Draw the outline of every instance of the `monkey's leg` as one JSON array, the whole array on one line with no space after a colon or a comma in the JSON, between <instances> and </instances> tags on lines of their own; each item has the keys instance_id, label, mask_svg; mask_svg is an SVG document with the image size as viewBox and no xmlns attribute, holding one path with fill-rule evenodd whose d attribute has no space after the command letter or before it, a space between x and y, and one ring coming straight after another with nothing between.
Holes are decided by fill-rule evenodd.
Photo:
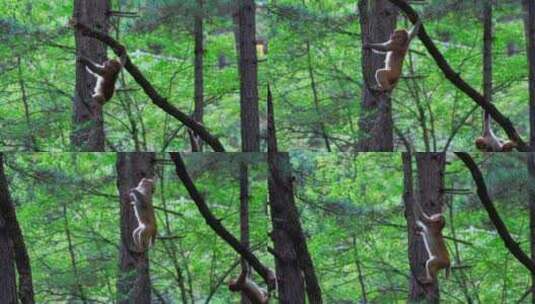
<instances>
[{"instance_id":1,"label":"monkey's leg","mask_svg":"<svg viewBox=\"0 0 535 304\"><path fill-rule=\"evenodd\" d=\"M385 91L389 91L392 87L392 85L389 80L390 76L391 70L387 69L380 69L376 71L376 80L380 90Z\"/></svg>"},{"instance_id":2,"label":"monkey's leg","mask_svg":"<svg viewBox=\"0 0 535 304\"><path fill-rule=\"evenodd\" d=\"M440 269L441 263L436 257L432 256L427 260L426 265L426 283L432 283L439 269Z\"/></svg>"}]
</instances>

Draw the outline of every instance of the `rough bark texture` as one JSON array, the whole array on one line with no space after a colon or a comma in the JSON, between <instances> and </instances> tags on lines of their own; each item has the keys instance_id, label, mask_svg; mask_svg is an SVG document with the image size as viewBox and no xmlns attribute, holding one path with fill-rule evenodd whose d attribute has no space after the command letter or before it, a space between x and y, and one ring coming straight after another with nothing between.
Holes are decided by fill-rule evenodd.
<instances>
[{"instance_id":1,"label":"rough bark texture","mask_svg":"<svg viewBox=\"0 0 535 304\"><path fill-rule=\"evenodd\" d=\"M194 106L193 119L201 124L203 123L204 95L203 61L204 57L203 36L203 18L204 14L203 9L203 0L197 0L197 11L194 20L195 60L194 58ZM190 131L191 152L202 152L202 142L199 136Z\"/></svg>"},{"instance_id":2,"label":"rough bark texture","mask_svg":"<svg viewBox=\"0 0 535 304\"><path fill-rule=\"evenodd\" d=\"M14 254L16 269L18 273L19 283L18 295L20 303L25 304L29 304L34 303L34 294L30 261L22 233L21 229L16 217L15 208L10 196L8 185L3 166L3 156L0 152L0 244L4 241L1 239L7 235L2 236L4 230L10 238L9 242L0 246L0 278L0 299L4 299L3 297L2 286L7 282L2 282L4 272L9 277L10 272L13 265L13 260L4 264L7 252L4 253L5 245L9 245L9 254ZM1 268L5 265L5 269Z\"/></svg>"},{"instance_id":3,"label":"rough bark texture","mask_svg":"<svg viewBox=\"0 0 535 304\"><path fill-rule=\"evenodd\" d=\"M129 190L137 186L142 177L154 177L154 171L153 166L155 158L154 153L119 153L116 166L117 172L117 185L120 197L120 229L121 237L119 271L120 276L117 283L118 297L118 303L125 304L143 304L151 303L151 284L149 270L149 265L148 252L137 252L132 237L132 232L138 226L128 193Z\"/></svg>"},{"instance_id":4,"label":"rough bark texture","mask_svg":"<svg viewBox=\"0 0 535 304\"><path fill-rule=\"evenodd\" d=\"M239 63L240 85L240 101L242 152L252 152L259 151L260 147L259 142L259 110L258 99L257 76L257 65L255 29L255 5L254 0L237 0L238 4L238 15L237 19L238 23Z\"/></svg>"},{"instance_id":5,"label":"rough bark texture","mask_svg":"<svg viewBox=\"0 0 535 304\"><path fill-rule=\"evenodd\" d=\"M86 70L84 65L78 62L76 64L76 85L73 102L73 130L71 136L71 142L76 150L96 152L104 151L105 147L105 139L102 107L91 98L96 82L95 77L89 74ZM85 1L81 0L74 0L74 17L78 21L97 29L107 34L109 28L108 15L110 8L110 1L106 0ZM101 63L107 59L106 49L106 45L92 38L83 36L80 32L76 31L75 34L76 52L77 56L84 56L97 63ZM94 109L95 119L91 113L92 109Z\"/></svg>"},{"instance_id":6,"label":"rough bark texture","mask_svg":"<svg viewBox=\"0 0 535 304\"><path fill-rule=\"evenodd\" d=\"M0 298L2 303L11 304L18 304L16 289L16 277L14 263L14 254L12 242L9 236L10 235L5 215L2 211L0 214ZM4 193L4 188L0 189L0 193Z\"/></svg>"},{"instance_id":7,"label":"rough bark texture","mask_svg":"<svg viewBox=\"0 0 535 304\"><path fill-rule=\"evenodd\" d=\"M377 70L384 67L385 56L373 53L371 50L366 50L362 49L362 73L365 81L362 89L361 110L359 120L359 140L357 148L361 152L374 151L393 151L393 131L392 108L391 98L386 94L380 94L372 93L368 88L376 86L375 73ZM376 0L372 1L364 0L359 0L358 5L360 17L360 24L362 32L362 42L383 42L388 40L390 35L396 29L396 20L398 13L397 8L386 0Z\"/></svg>"},{"instance_id":8,"label":"rough bark texture","mask_svg":"<svg viewBox=\"0 0 535 304\"><path fill-rule=\"evenodd\" d=\"M279 291L279 299L281 303L304 303L303 285L305 288L309 303L313 304L322 303L321 289L315 273L313 262L308 250L304 233L301 225L297 208L295 204L290 161L288 153L278 153L277 148L276 132L271 91L268 85L267 99L268 117L268 165L269 169L268 182L269 199L273 229L271 236L274 246L273 252L275 257Z\"/></svg>"},{"instance_id":9,"label":"rough bark texture","mask_svg":"<svg viewBox=\"0 0 535 304\"><path fill-rule=\"evenodd\" d=\"M240 164L240 225L240 242L245 248L249 248L249 195L248 172L248 165L244 162ZM251 302L243 292L241 294L241 304L250 304ZM248 268L247 262L242 258L242 269L247 270ZM248 276L250 277L250 272L248 272Z\"/></svg>"},{"instance_id":10,"label":"rough bark texture","mask_svg":"<svg viewBox=\"0 0 535 304\"><path fill-rule=\"evenodd\" d=\"M445 157L445 153L416 153L416 157L418 174L418 192L416 196L410 194L411 190L405 193L407 200L411 200L412 204L416 199L425 212L429 215L442 212L444 203L443 196L444 183ZM415 234L415 218L411 207L406 212L412 216L408 217L409 234L409 255L411 272L409 302L413 302L426 301L426 303L440 303L440 298L438 280L436 280L431 284L422 286L418 279L424 277L425 263L429 257L424 245L423 239ZM406 190L412 186L409 182L408 178L412 175L409 171L410 160L404 159L405 184Z\"/></svg>"},{"instance_id":11,"label":"rough bark texture","mask_svg":"<svg viewBox=\"0 0 535 304\"><path fill-rule=\"evenodd\" d=\"M272 224L271 238L274 246L273 250L275 253L276 271L278 280L278 288L280 303L305 303L305 289L304 278L298 262L299 257L297 253L295 242L287 228L290 224L288 205L290 198L293 194L288 191L283 184L274 180L273 175L269 173L268 182L269 196ZM276 170L280 177L282 175L288 177L289 169L289 161L287 153L277 153L270 157L270 164L271 170Z\"/></svg>"}]
</instances>

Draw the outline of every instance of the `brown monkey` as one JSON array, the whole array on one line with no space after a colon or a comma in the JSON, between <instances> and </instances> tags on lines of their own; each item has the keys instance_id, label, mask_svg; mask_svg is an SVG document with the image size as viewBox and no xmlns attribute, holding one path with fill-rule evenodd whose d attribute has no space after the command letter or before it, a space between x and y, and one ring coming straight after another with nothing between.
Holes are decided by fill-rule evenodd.
<instances>
[{"instance_id":1,"label":"brown monkey","mask_svg":"<svg viewBox=\"0 0 535 304\"><path fill-rule=\"evenodd\" d=\"M131 204L133 205L135 215L138 222L138 226L132 233L134 244L140 249L144 251L153 246L157 233L157 229L154 209L152 204L153 184L153 180L148 178L142 178L137 187L130 190L129 195L132 200Z\"/></svg>"},{"instance_id":2,"label":"brown monkey","mask_svg":"<svg viewBox=\"0 0 535 304\"><path fill-rule=\"evenodd\" d=\"M445 226L445 218L442 213L438 213L428 216L423 210L419 203L415 201L413 206L416 206L415 211L418 233L422 236L426 250L429 256L425 266L426 272L425 278L419 281L423 284L431 284L437 277L438 270L445 269L446 278L448 278L451 267L449 254L442 234L442 230Z\"/></svg>"},{"instance_id":3,"label":"brown monkey","mask_svg":"<svg viewBox=\"0 0 535 304\"><path fill-rule=\"evenodd\" d=\"M78 61L85 65L88 72L92 75L96 77L97 81L92 98L101 105L103 105L112 98L115 90L115 85L120 71L124 65L126 59L126 55L122 55L120 60L112 59L106 61L101 65L95 63L83 56L78 59Z\"/></svg>"},{"instance_id":4,"label":"brown monkey","mask_svg":"<svg viewBox=\"0 0 535 304\"><path fill-rule=\"evenodd\" d=\"M411 41L417 34L421 25L421 21L419 19L410 32L404 29L395 30L391 35L389 40L383 43L365 43L363 47L366 49L371 49L377 52L382 53L386 52L385 67L376 71L376 79L378 87L377 89L373 88L373 90L383 92L391 92L397 84L402 72L403 62Z\"/></svg>"},{"instance_id":5,"label":"brown monkey","mask_svg":"<svg viewBox=\"0 0 535 304\"><path fill-rule=\"evenodd\" d=\"M504 143L493 133L491 125L491 118L489 113L485 110L484 117L483 128L483 132L482 136L478 137L475 142L476 148L481 151L486 152L510 152L516 147L516 143L512 141L508 141Z\"/></svg>"},{"instance_id":6,"label":"brown monkey","mask_svg":"<svg viewBox=\"0 0 535 304\"><path fill-rule=\"evenodd\" d=\"M260 287L252 280L247 276L247 269L242 269L242 271L239 276L239 277L235 279L231 279L228 285L229 289L234 292L243 292L248 299L254 304L267 304L270 297L268 291Z\"/></svg>"}]
</instances>

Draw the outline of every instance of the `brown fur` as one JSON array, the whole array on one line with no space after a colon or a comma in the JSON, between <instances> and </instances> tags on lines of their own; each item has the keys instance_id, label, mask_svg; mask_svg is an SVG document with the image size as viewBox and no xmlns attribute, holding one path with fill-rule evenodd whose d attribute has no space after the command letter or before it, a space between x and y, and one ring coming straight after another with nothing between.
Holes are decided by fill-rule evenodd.
<instances>
[{"instance_id":1,"label":"brown fur","mask_svg":"<svg viewBox=\"0 0 535 304\"><path fill-rule=\"evenodd\" d=\"M269 293L265 289L261 288L253 281L247 277L247 271L242 271L239 277L235 279L230 280L228 286L230 291L237 292L243 292L250 301L254 304L267 304L269 301Z\"/></svg>"}]
</instances>

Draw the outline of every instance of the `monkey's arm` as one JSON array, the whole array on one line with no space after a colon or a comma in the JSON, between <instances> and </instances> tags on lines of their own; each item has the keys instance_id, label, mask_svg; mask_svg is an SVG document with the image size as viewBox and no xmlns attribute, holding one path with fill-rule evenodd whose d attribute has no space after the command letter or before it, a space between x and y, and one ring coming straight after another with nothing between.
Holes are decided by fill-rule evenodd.
<instances>
[{"instance_id":1,"label":"monkey's arm","mask_svg":"<svg viewBox=\"0 0 535 304\"><path fill-rule=\"evenodd\" d=\"M418 19L418 20L409 33L409 41L411 41L415 38L418 33L422 23L420 19Z\"/></svg>"},{"instance_id":2,"label":"monkey's arm","mask_svg":"<svg viewBox=\"0 0 535 304\"><path fill-rule=\"evenodd\" d=\"M130 197L137 208L146 208L148 204L147 199L145 195L135 188L130 191Z\"/></svg>"},{"instance_id":3,"label":"monkey's arm","mask_svg":"<svg viewBox=\"0 0 535 304\"><path fill-rule=\"evenodd\" d=\"M78 61L85 65L88 69L97 74L102 76L104 72L103 66L97 64L93 62L89 59L85 57L82 56L78 58Z\"/></svg>"},{"instance_id":4,"label":"monkey's arm","mask_svg":"<svg viewBox=\"0 0 535 304\"><path fill-rule=\"evenodd\" d=\"M384 43L366 43L364 44L364 48L369 48L380 51L385 52L391 51L393 50L391 41L390 40Z\"/></svg>"}]
</instances>

